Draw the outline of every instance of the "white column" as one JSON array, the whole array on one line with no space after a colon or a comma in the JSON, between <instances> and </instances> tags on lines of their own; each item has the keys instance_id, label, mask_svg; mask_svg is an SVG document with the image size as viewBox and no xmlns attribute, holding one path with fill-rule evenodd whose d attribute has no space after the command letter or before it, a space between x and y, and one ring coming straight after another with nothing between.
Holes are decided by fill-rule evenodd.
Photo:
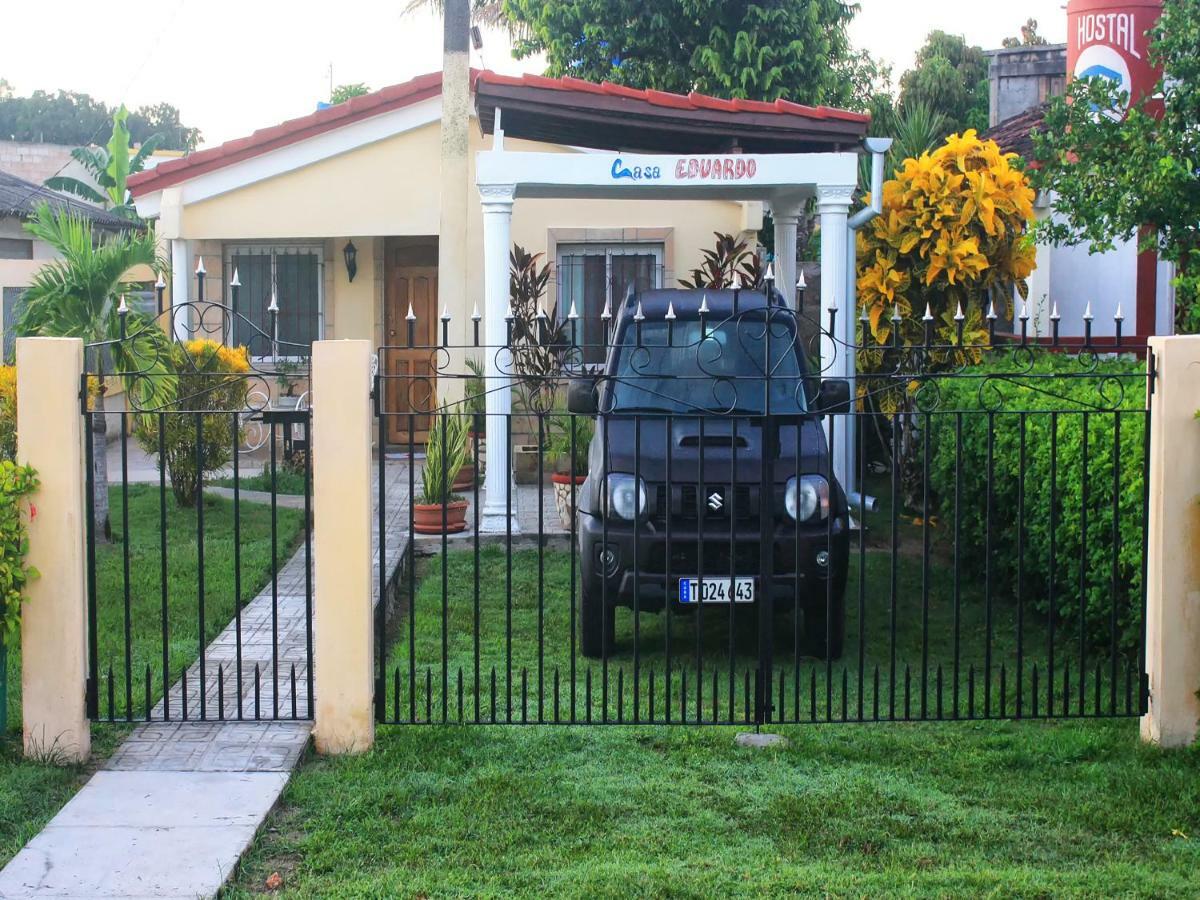
<instances>
[{"instance_id":1,"label":"white column","mask_svg":"<svg viewBox=\"0 0 1200 900\"><path fill-rule=\"evenodd\" d=\"M191 294L190 288L193 276L191 247L189 241L182 239L172 239L171 244L171 299L173 327L177 338L183 340L188 338L187 310L181 310L189 301Z\"/></svg>"},{"instance_id":2,"label":"white column","mask_svg":"<svg viewBox=\"0 0 1200 900\"><path fill-rule=\"evenodd\" d=\"M484 274L485 370L487 429L487 464L484 487L485 495L479 530L486 533L519 533L515 507L510 514L509 494L511 483L511 466L508 452L512 405L511 388L511 355L507 348L507 312L509 308L509 262L511 221L514 185L480 185L483 214L484 246Z\"/></svg>"},{"instance_id":3,"label":"white column","mask_svg":"<svg viewBox=\"0 0 1200 900\"><path fill-rule=\"evenodd\" d=\"M790 308L796 309L796 285L797 277L796 266L798 227L800 204L795 202L772 202L771 207L774 230L775 264L776 285Z\"/></svg>"},{"instance_id":4,"label":"white column","mask_svg":"<svg viewBox=\"0 0 1200 900\"><path fill-rule=\"evenodd\" d=\"M854 311L847 308L847 287L844 272L847 258L848 216L854 185L818 185L817 196L821 230L821 288L820 309L812 312L822 321L821 344L821 375L826 378L850 378L854 372ZM826 432L833 445L833 466L835 476L844 488L854 468L852 416L838 415L826 419ZM828 333L829 312L836 308L836 338Z\"/></svg>"}]
</instances>

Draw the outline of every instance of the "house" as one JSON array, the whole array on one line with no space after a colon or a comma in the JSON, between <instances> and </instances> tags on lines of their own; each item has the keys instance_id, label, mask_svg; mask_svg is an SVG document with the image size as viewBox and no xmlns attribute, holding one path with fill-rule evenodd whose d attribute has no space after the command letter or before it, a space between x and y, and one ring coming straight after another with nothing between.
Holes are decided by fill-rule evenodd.
<instances>
[{"instance_id":1,"label":"house","mask_svg":"<svg viewBox=\"0 0 1200 900\"><path fill-rule=\"evenodd\" d=\"M130 227L128 221L87 203L69 197L0 170L0 299L3 315L3 352L5 361L12 361L15 336L13 327L19 314L21 295L31 282L36 272L48 261L56 258L56 252L44 242L34 239L23 226L43 202L55 209L67 209L88 219L96 230L115 231Z\"/></svg>"},{"instance_id":2,"label":"house","mask_svg":"<svg viewBox=\"0 0 1200 900\"><path fill-rule=\"evenodd\" d=\"M206 298L234 302L231 283L237 274L237 313L226 339L253 346L255 336L268 328L271 297L277 297L279 340L299 352L319 338L368 338L378 347L405 343L409 309L416 318L417 343L432 343L446 314L451 344L471 343L473 310L483 308L483 217L475 175L476 156L501 120L509 149L566 155L606 151L690 154L784 153L857 150L870 122L866 115L796 104L724 100L694 93L687 96L536 76L510 77L487 71L470 71L464 173L447 180L442 130L446 103L441 72L420 77L158 166L129 180L138 211L155 220L159 236L171 244L173 304L196 297L198 264ZM512 213L511 241L543 256L554 269L546 300L566 312L574 303L588 328L598 327L604 306L627 288L671 286L700 264L717 231L753 237L763 224L763 203L732 199L646 200L527 198ZM388 351L388 373L424 375L436 384L429 353ZM406 417L393 417L390 440L404 442ZM390 398L388 411L406 412L405 397ZM433 388L452 397L457 381ZM448 228L459 237L442 240Z\"/></svg>"}]
</instances>

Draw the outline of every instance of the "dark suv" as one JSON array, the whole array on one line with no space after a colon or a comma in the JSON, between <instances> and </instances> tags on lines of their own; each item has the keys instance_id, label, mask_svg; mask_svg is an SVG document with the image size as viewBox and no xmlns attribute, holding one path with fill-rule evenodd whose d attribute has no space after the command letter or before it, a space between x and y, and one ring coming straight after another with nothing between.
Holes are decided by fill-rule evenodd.
<instances>
[{"instance_id":1,"label":"dark suv","mask_svg":"<svg viewBox=\"0 0 1200 900\"><path fill-rule=\"evenodd\" d=\"M581 642L585 656L605 657L614 641L614 607L620 605L644 611L687 611L699 604L757 604L769 588L775 609L801 606L806 653L840 657L845 631L844 596L847 562L847 505L841 486L832 481L821 414L849 409L848 383L812 376L798 336L796 318L776 293L683 290L658 290L629 295L616 314L603 373L572 382L568 405L573 413L597 415L597 426L589 450L589 475L578 497L578 537L581 568ZM762 504L769 504L774 563L769 578L761 573ZM764 466L764 425L774 449ZM771 338L764 340L764 324L769 318Z\"/></svg>"}]
</instances>

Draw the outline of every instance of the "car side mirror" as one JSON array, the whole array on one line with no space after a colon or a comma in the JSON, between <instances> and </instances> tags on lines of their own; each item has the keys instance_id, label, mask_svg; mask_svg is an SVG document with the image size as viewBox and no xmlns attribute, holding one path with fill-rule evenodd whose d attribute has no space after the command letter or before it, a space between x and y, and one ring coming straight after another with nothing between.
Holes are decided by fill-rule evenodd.
<instances>
[{"instance_id":1,"label":"car side mirror","mask_svg":"<svg viewBox=\"0 0 1200 900\"><path fill-rule=\"evenodd\" d=\"M822 379L819 385L819 390L814 400L814 411L823 415L846 413L852 412L849 381L843 379Z\"/></svg>"},{"instance_id":2,"label":"car side mirror","mask_svg":"<svg viewBox=\"0 0 1200 900\"><path fill-rule=\"evenodd\" d=\"M589 377L572 378L568 389L567 404L570 413L592 416L597 415L596 379Z\"/></svg>"}]
</instances>

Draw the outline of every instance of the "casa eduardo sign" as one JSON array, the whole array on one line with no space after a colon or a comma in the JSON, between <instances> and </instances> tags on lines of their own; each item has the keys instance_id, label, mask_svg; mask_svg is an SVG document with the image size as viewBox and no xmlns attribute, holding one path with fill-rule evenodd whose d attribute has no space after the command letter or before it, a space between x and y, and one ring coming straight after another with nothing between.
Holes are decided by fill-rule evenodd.
<instances>
[{"instance_id":1,"label":"casa eduardo sign","mask_svg":"<svg viewBox=\"0 0 1200 900\"><path fill-rule=\"evenodd\" d=\"M753 182L758 170L757 161L752 157L737 155L724 156L678 157L649 165L627 164L620 156L612 161L610 175L613 181L629 180L635 182L644 181L657 182L666 179L674 182L705 181Z\"/></svg>"}]
</instances>

